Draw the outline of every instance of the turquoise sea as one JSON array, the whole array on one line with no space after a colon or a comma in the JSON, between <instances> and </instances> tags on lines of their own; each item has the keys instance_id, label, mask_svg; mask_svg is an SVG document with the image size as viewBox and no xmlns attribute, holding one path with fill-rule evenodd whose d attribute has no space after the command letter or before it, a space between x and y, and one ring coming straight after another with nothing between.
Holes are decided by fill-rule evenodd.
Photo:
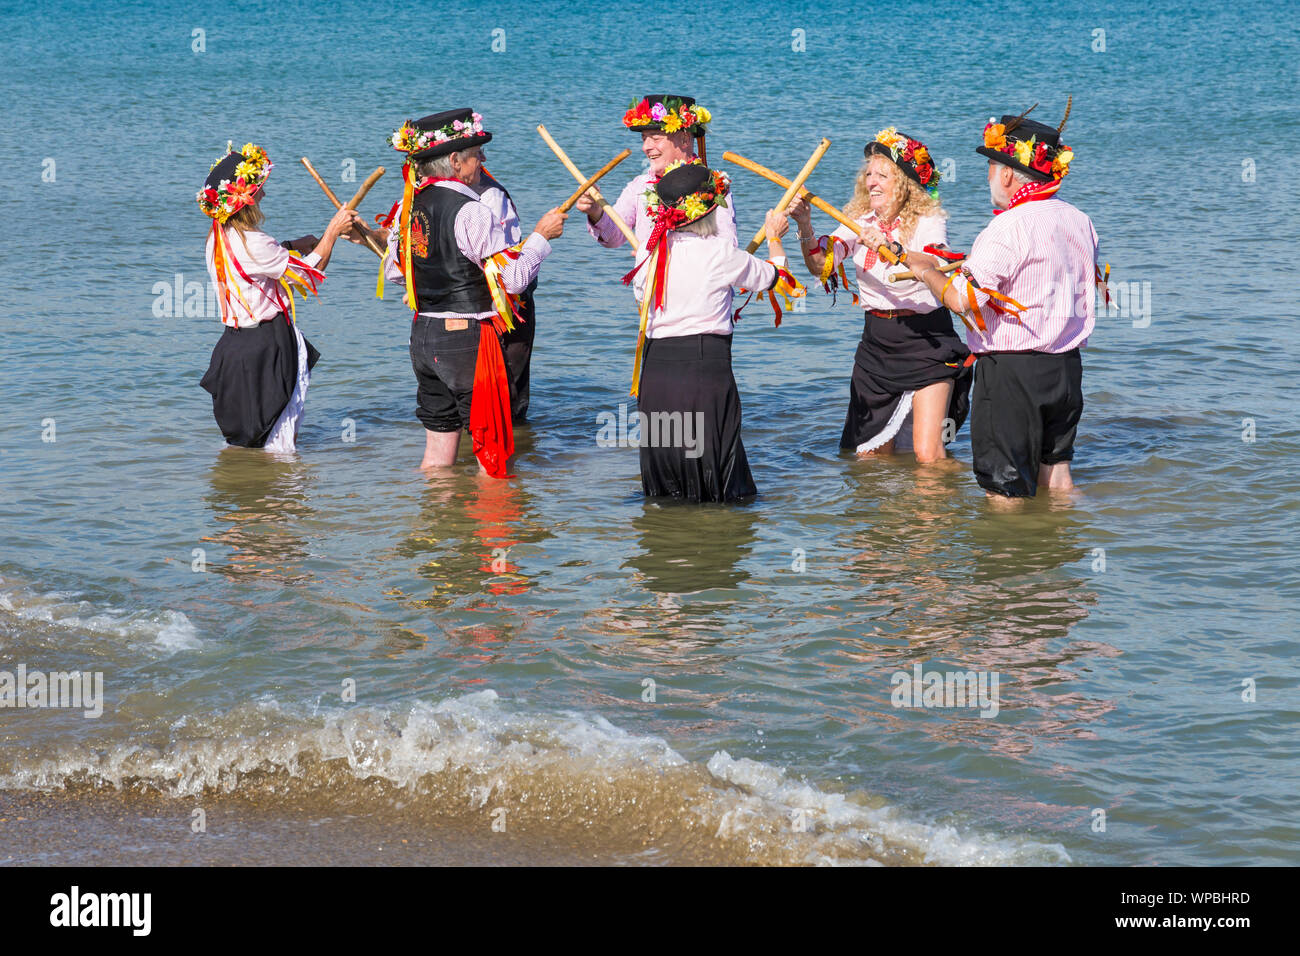
<instances>
[{"instance_id":1,"label":"turquoise sea","mask_svg":"<svg viewBox=\"0 0 1300 956\"><path fill-rule=\"evenodd\" d=\"M1298 35L1277 5L1150 2L1080 7L1035 1L985 4L707 3L658 9L642 4L60 3L0 5L0 215L0 705L7 673L101 673L103 711L0 706L0 862L467 862L1244 865L1299 861L1300 426L1295 410L1297 294L1286 263L1300 201ZM636 144L619 119L642 92L688 92L714 112L709 158L730 149L791 175L825 135L834 144L808 184L832 202L847 201L865 141L890 124L924 140L941 165L952 245L966 249L990 216L980 138L987 117L1040 104L1034 118L1054 122L1074 94L1066 137L1077 156L1061 196L1092 216L1124 308L1101 316L1084 358L1085 401L1071 501L1036 500L1014 515L990 509L971 476L967 428L952 447L959 468L920 472L911 458L858 462L837 451L861 313L816 291L776 329L764 305L748 308L733 350L758 497L747 507L673 507L641 499L636 450L598 446L599 416L625 404L637 331L623 253L598 249L575 217L542 271L531 422L519 432L515 480L480 480L470 461L432 478L416 470L422 446L401 303L374 299L375 256L360 246L338 248L319 298L299 307L300 326L320 351L297 457L224 449L199 381L221 327L198 303L206 226L193 196L227 140L262 143L276 164L264 209L278 239L322 231L331 207L297 161L306 155L342 196L379 164L390 170L361 208L373 217L399 196L399 163L384 138L406 118L470 104L494 133L487 160L530 224L575 186L534 130L542 122L585 170ZM996 674L999 708L894 706L895 674ZM738 222L751 235L780 190L733 168ZM636 172L637 153L612 176L619 185Z\"/></svg>"}]
</instances>

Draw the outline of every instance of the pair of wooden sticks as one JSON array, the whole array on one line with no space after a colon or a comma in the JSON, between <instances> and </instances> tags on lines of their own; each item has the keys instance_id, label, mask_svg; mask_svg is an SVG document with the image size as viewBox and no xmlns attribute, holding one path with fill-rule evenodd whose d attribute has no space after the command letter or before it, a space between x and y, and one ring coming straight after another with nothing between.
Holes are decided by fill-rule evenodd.
<instances>
[{"instance_id":1,"label":"pair of wooden sticks","mask_svg":"<svg viewBox=\"0 0 1300 956\"><path fill-rule=\"evenodd\" d=\"M593 176L584 181L575 167L571 167L582 185L558 207L560 212L567 212L587 190L629 156L631 150L625 149ZM353 197L346 204L347 208L355 210L374 184L385 174L386 170L381 165L364 182ZM337 209L344 207L330 187L315 170L307 157L302 157L301 162ZM385 254L370 237L366 236L365 241L369 248L383 259Z\"/></svg>"},{"instance_id":2,"label":"pair of wooden sticks","mask_svg":"<svg viewBox=\"0 0 1300 956\"><path fill-rule=\"evenodd\" d=\"M805 200L857 234L860 230L859 225L840 210L804 188L803 184L830 144L828 140L823 139L805 167L793 182L765 167L733 152L724 152L723 159L738 165L787 189L776 209L783 212L797 194ZM889 246L877 247L877 254L892 264L898 264L901 260ZM890 273L888 280L893 282L915 279L913 272ZM950 272L960 268L961 262L944 263L937 268L942 272ZM764 230L760 230L751 243L748 251L753 252L762 240Z\"/></svg>"}]
</instances>

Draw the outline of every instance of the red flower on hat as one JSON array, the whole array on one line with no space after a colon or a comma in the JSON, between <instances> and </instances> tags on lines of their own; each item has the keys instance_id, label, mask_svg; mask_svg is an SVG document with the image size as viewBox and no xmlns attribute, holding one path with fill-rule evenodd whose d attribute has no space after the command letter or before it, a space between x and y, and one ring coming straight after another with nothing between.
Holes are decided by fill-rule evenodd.
<instances>
[{"instance_id":1,"label":"red flower on hat","mask_svg":"<svg viewBox=\"0 0 1300 956\"><path fill-rule=\"evenodd\" d=\"M232 210L236 210L251 203L255 196L256 188L241 178L229 183L227 193Z\"/></svg>"},{"instance_id":2,"label":"red flower on hat","mask_svg":"<svg viewBox=\"0 0 1300 956\"><path fill-rule=\"evenodd\" d=\"M925 163L917 166L916 171L918 178L922 185L928 184L932 176L933 168L931 164Z\"/></svg>"}]
</instances>

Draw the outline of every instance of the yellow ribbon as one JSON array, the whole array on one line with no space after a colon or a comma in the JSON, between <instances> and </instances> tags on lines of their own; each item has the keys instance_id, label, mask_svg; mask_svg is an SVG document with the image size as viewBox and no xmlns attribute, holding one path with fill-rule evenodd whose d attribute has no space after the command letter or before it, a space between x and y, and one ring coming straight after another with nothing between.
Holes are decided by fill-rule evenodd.
<instances>
[{"instance_id":1,"label":"yellow ribbon","mask_svg":"<svg viewBox=\"0 0 1300 956\"><path fill-rule=\"evenodd\" d=\"M403 262L407 296L413 310L418 307L413 278L411 236L411 214L414 192L414 174L409 159L403 169L404 187L401 214L402 246ZM382 260L381 262L381 278L382 276Z\"/></svg>"},{"instance_id":2,"label":"yellow ribbon","mask_svg":"<svg viewBox=\"0 0 1300 956\"><path fill-rule=\"evenodd\" d=\"M662 254L667 255L667 242L663 242L655 249L647 263L650 279L644 292L644 297L640 305L640 324L638 342L634 362L633 380L630 395L636 398L639 394L639 383L648 322L650 305L654 297L653 280L656 270L658 257Z\"/></svg>"},{"instance_id":3,"label":"yellow ribbon","mask_svg":"<svg viewBox=\"0 0 1300 956\"><path fill-rule=\"evenodd\" d=\"M234 283L229 271L228 263L234 261L226 239L224 226L218 225L216 229L216 240L220 247L220 260L222 284L229 289L233 289L235 296L244 307L247 313L251 316L252 310L242 295L238 285ZM232 316L232 325L238 326L238 319Z\"/></svg>"},{"instance_id":4,"label":"yellow ribbon","mask_svg":"<svg viewBox=\"0 0 1300 956\"><path fill-rule=\"evenodd\" d=\"M494 309L505 325L505 331L515 331L514 315L516 311L513 298L505 289L501 271L504 266L508 264L509 258L504 250L489 257L483 264L484 273L492 298ZM517 253L522 247L522 242L511 248Z\"/></svg>"}]
</instances>

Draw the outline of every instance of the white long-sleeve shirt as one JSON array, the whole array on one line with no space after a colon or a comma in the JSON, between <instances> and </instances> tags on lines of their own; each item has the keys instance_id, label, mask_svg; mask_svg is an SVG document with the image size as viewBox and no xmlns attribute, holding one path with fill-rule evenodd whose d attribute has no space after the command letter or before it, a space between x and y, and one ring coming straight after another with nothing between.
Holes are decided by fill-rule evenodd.
<instances>
[{"instance_id":1,"label":"white long-sleeve shirt","mask_svg":"<svg viewBox=\"0 0 1300 956\"><path fill-rule=\"evenodd\" d=\"M505 229L475 191L464 183L453 180L441 180L425 188L447 188L472 198L475 202L465 203L457 213L454 228L457 245L462 254L480 268L487 259L510 246ZM524 291L537 276L542 263L552 250L549 243L540 233L532 233L525 242L518 258L509 261L500 271L506 292L516 294ZM396 222L388 237L389 255L385 261L385 277L396 282L404 282L398 258L398 230ZM467 317L486 320L494 315L493 310L474 314L442 312L420 314L436 317Z\"/></svg>"},{"instance_id":2,"label":"white long-sleeve shirt","mask_svg":"<svg viewBox=\"0 0 1300 956\"><path fill-rule=\"evenodd\" d=\"M638 265L645 257L645 246L653 229L654 222L647 213L646 193L654 173L647 171L634 178L624 189L611 209L634 231L641 249L637 261ZM587 230L601 246L616 248L626 244L626 237L610 218L610 214L607 210L594 225L587 221ZM726 198L727 206L718 208L715 214L719 235L727 239L733 247L738 245L733 192L729 192ZM638 301L643 298L645 268L635 278L634 292Z\"/></svg>"},{"instance_id":3,"label":"white long-sleeve shirt","mask_svg":"<svg viewBox=\"0 0 1300 956\"><path fill-rule=\"evenodd\" d=\"M223 226L227 247L251 282L245 280L233 262L227 264L227 276L231 293L231 312L238 328L250 328L275 317L281 310L280 302L288 295L279 284L291 260L291 253L265 232L258 230L242 234L232 226ZM213 236L210 232L206 244L207 267L213 283L217 283ZM321 258L314 252L302 258L302 262L315 267Z\"/></svg>"},{"instance_id":4,"label":"white long-sleeve shirt","mask_svg":"<svg viewBox=\"0 0 1300 956\"><path fill-rule=\"evenodd\" d=\"M733 286L753 291L764 291L776 284L777 266L735 247L733 235L698 236L688 233L670 232L665 239L669 257L666 275L663 308L656 310L652 307L647 324L647 337L658 338L699 334L730 334L732 330ZM783 269L787 264L782 257L775 262ZM639 275L647 272L652 267L647 263Z\"/></svg>"},{"instance_id":5,"label":"white long-sleeve shirt","mask_svg":"<svg viewBox=\"0 0 1300 956\"><path fill-rule=\"evenodd\" d=\"M939 301L923 282L912 280L890 283L887 278L889 273L907 271L907 265L891 265L858 241L858 236L842 224L831 235L844 243L832 243L836 268L841 264L847 251L854 263L860 304L864 309L905 310L927 313L940 308ZM941 216L927 216L918 218L912 238L906 243L906 247L920 252L927 245L938 245L947 243L946 219ZM886 232L874 211L854 220L863 228L870 226L896 240L897 235Z\"/></svg>"}]
</instances>

